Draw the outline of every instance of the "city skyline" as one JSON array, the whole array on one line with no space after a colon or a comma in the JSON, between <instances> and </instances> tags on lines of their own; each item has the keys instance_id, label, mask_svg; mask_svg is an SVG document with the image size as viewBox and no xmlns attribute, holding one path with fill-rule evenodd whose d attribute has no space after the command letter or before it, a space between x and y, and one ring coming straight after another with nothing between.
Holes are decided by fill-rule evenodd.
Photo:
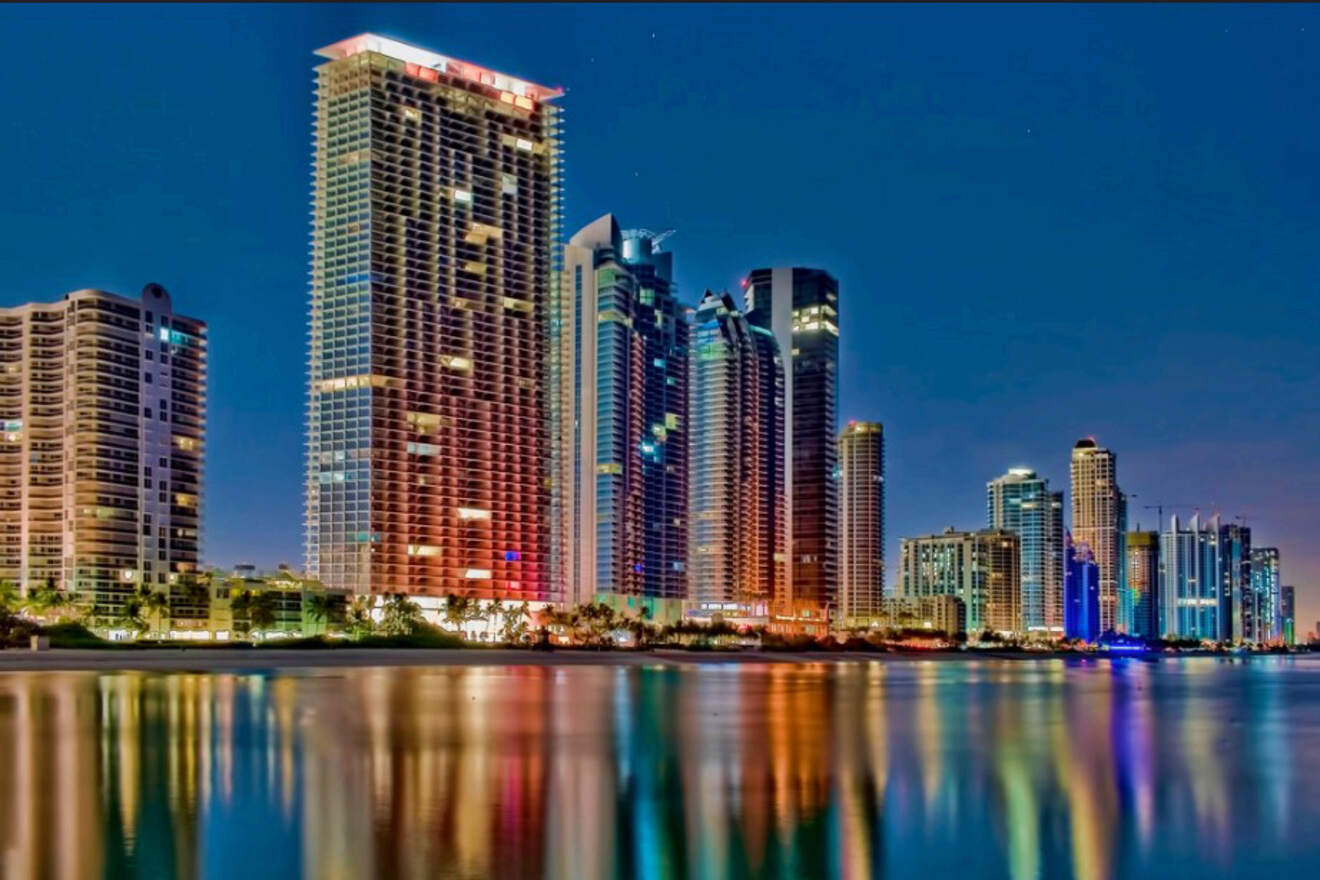
<instances>
[{"instance_id":1,"label":"city skyline","mask_svg":"<svg viewBox=\"0 0 1320 880\"><path fill-rule=\"evenodd\" d=\"M1220 441L1187 426L1162 434L1123 415L1125 400L1116 392L1092 394L1089 408L1048 423L1007 417L993 433L972 437L970 428L984 407L1005 403L1004 390L964 376L964 385L952 384L939 366L922 374L923 359L908 352L888 323L912 318L905 304L917 291L894 288L894 278L868 278L858 269L873 253L854 240L847 249L804 235L783 235L747 248L734 241L718 241L715 257L702 236L728 207L723 198L707 195L704 215L682 206L680 198L655 198L657 209L648 208L645 186L664 188L664 183L634 184L615 202L592 190L605 185L592 165L597 156L580 145L605 138L582 119L600 112L589 92L600 85L570 74L581 60L561 66L523 45L515 51L490 48L489 38L477 35L472 12L453 16L469 30L446 31L433 15L428 26L420 16L393 11L383 16L401 22L396 26L318 23L308 27L306 45L281 45L280 71L294 70L291 82L278 84L273 108L301 121L308 102L313 49L369 28L530 77L569 87L562 104L569 109L568 230L584 225L573 220L612 211L660 226L676 225L683 250L677 270L681 298L695 306L695 292L705 286L733 286L729 274L749 265L819 265L837 274L848 301L848 330L841 339L842 358L840 423L852 418L884 421L889 464L887 505L889 558L900 536L935 532L944 525L974 526L985 479L1010 467L1027 465L1062 486L1068 445L1079 435L1094 434L1123 457L1120 483L1131 496L1128 529L1149 528L1155 513L1143 509L1146 503L1164 502L1165 517L1175 511L1185 516L1198 506L1209 514L1218 501L1226 519L1247 516L1261 543L1281 546L1284 582L1299 585L1298 614L1303 621L1316 618L1315 585L1320 568L1301 538L1315 521L1305 504L1316 483L1315 464L1306 461L1300 474L1265 456L1245 477L1226 471L1208 472L1213 462L1250 458L1253 450L1275 450L1302 443L1315 413L1299 412L1288 440L1272 434L1272 444L1245 447L1241 433ZM194 229L185 221L183 233L152 246L160 255L156 265L109 258L98 243L60 241L65 254L57 270L10 266L14 279L3 305L51 301L69 290L85 287L130 291L145 278L159 278L188 312L209 322L227 365L212 368L213 419L204 556L210 563L299 561L300 419L286 416L288 398L299 399L306 380L298 375L303 359L300 332L285 339L274 338L274 329L292 316L294 326L302 328L306 282L258 291L274 322L251 324L247 306L227 313L219 296L229 285L204 276L216 253L225 251L224 226L212 227L209 246L187 241ZM302 241L289 252L265 257L280 266L279 277L298 278L305 270L306 138L300 121L301 148L278 162L298 168L295 186L305 191L291 202L281 193L276 215L302 217L290 232ZM171 162L169 142L153 146L160 158L148 159L107 148L121 170L141 175ZM954 300L960 310L952 313L963 331L952 336L963 344L978 323L994 320L987 306ZM124 196L104 182L100 191L73 203L75 213L105 211ZM1153 363L1170 370L1175 381L1148 403L1152 413L1175 396L1178 344ZM1314 351L1302 351L1300 362L1291 364L1293 393L1302 401L1315 379L1305 375ZM914 411L955 403L966 415L950 422L913 417ZM176 202L171 192L185 181L161 170L164 204L188 218L192 209ZM656 174L649 149L636 151L637 179ZM16 229L22 236L14 253L42 253L34 232ZM274 371L232 370L239 354L257 364L268 356ZM1009 364L985 371L1001 385L1013 385L1016 375ZM193 252L194 267L166 253L172 241ZM166 103L144 114L160 126L172 119ZM915 334L930 344L944 338L930 324ZM1068 372L1073 362L1062 358L1042 372ZM1288 305L1266 297L1267 319ZM265 432L272 443L244 441L243 433ZM1250 375L1269 375L1268 361L1254 361ZM243 449L254 444L271 463L263 465ZM9 118L26 118L16 107L24 102L11 97ZM764 236L776 224L763 221L751 234ZM1180 425L1195 425L1166 411L1161 417ZM151 199L140 197L137 208L151 214ZM1237 424L1241 432L1254 423L1247 412ZM955 456L963 459L952 472L944 463ZM1172 293L1158 302L1165 310L1173 307ZM266 333L266 346L255 345L245 334L258 338ZM1221 328L1221 340L1232 339L1234 327ZM251 480L231 479L230 473L253 473ZM1245 410L1254 412L1259 401L1243 400ZM1212 409L1208 398L1191 398L1206 409ZM124 234L97 229L112 241ZM1272 383L1269 388L1287 399L1284 388ZM26 156L22 142L9 155ZM975 466L979 472L967 480L964 469ZM1207 329L1183 327L1195 337ZM1039 321L1064 336L1053 321ZM916 149L917 156L930 159L929 150ZM80 32L80 39L95 42L89 33ZM1271 487L1285 503L1272 501ZM291 509L281 496L292 493ZM270 149L257 137L256 149ZM1165 271L1166 286L1176 273ZM668 40L678 36L660 27ZM239 234L239 251L248 242ZM1122 15L1104 13L1110 22ZM959 424L968 430L948 431Z\"/></svg>"}]
</instances>

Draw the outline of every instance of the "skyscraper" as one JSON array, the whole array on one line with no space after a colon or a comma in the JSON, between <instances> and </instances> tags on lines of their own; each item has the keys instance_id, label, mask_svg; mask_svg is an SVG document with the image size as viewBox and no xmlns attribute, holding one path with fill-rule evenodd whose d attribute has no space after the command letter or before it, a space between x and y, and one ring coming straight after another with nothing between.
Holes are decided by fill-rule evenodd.
<instances>
[{"instance_id":1,"label":"skyscraper","mask_svg":"<svg viewBox=\"0 0 1320 880\"><path fill-rule=\"evenodd\" d=\"M1220 532L1218 517L1214 517L1208 524L1203 524L1198 513L1191 518L1186 529L1182 528L1177 515L1171 516L1169 528L1161 535L1159 593L1162 609L1160 626L1162 634L1184 639L1218 640L1222 637L1221 620L1222 609L1221 594L1224 588L1223 559L1219 546Z\"/></svg>"},{"instance_id":2,"label":"skyscraper","mask_svg":"<svg viewBox=\"0 0 1320 880\"><path fill-rule=\"evenodd\" d=\"M672 290L672 254L655 251L653 236L640 230L623 233L612 215L605 215L575 234L566 247L556 334L557 389L551 412L555 440L555 533L564 594L575 603L590 602L600 592L680 598L686 597L686 488L687 322Z\"/></svg>"},{"instance_id":3,"label":"skyscraper","mask_svg":"<svg viewBox=\"0 0 1320 880\"><path fill-rule=\"evenodd\" d=\"M144 586L161 593L189 580L198 569L201 527L202 473L206 431L207 333L203 322L174 312L170 295L158 284L147 284L138 300L90 289L74 291L55 304L32 304L0 310L0 498L0 578L16 583L24 592L47 585L76 592L93 603L93 619L105 624L117 617L126 595Z\"/></svg>"},{"instance_id":4,"label":"skyscraper","mask_svg":"<svg viewBox=\"0 0 1320 880\"><path fill-rule=\"evenodd\" d=\"M307 568L330 589L534 600L558 599L549 576L549 312L554 291L560 196L559 120L552 101L560 92L393 40L366 33L318 51L328 61L317 68L314 206L311 275L307 490Z\"/></svg>"},{"instance_id":5,"label":"skyscraper","mask_svg":"<svg viewBox=\"0 0 1320 880\"><path fill-rule=\"evenodd\" d=\"M884 453L883 427L880 423L852 421L847 424L839 438L840 488L840 615L843 620L873 618L879 613L884 583Z\"/></svg>"},{"instance_id":6,"label":"skyscraper","mask_svg":"<svg viewBox=\"0 0 1320 880\"><path fill-rule=\"evenodd\" d=\"M784 433L784 367L773 335L748 323L729 295L707 291L696 311L691 330L689 381L689 598L704 603L754 603L781 605L785 595L785 505L783 481Z\"/></svg>"},{"instance_id":7,"label":"skyscraper","mask_svg":"<svg viewBox=\"0 0 1320 880\"><path fill-rule=\"evenodd\" d=\"M1021 634L1020 540L1014 531L992 529L972 532L959 532L949 527L942 534L902 539L900 546L900 593L903 598L915 599L938 595L951 595L961 599L965 606L967 631L975 636L986 630L1007 634Z\"/></svg>"},{"instance_id":8,"label":"skyscraper","mask_svg":"<svg viewBox=\"0 0 1320 880\"><path fill-rule=\"evenodd\" d=\"M1119 489L1116 477L1116 457L1113 452L1098 446L1094 438L1087 437L1076 442L1071 455L1072 534L1074 542L1086 544L1093 553L1100 572L1100 631L1126 631L1127 621L1120 619L1119 589L1126 515L1125 498Z\"/></svg>"},{"instance_id":9,"label":"skyscraper","mask_svg":"<svg viewBox=\"0 0 1320 880\"><path fill-rule=\"evenodd\" d=\"M1064 585L1064 633L1067 638L1095 642L1101 633L1099 622L1099 571L1092 552L1085 544L1075 544L1066 535L1064 551L1065 568Z\"/></svg>"},{"instance_id":10,"label":"skyscraper","mask_svg":"<svg viewBox=\"0 0 1320 880\"><path fill-rule=\"evenodd\" d=\"M1223 584L1219 593L1220 603L1220 640L1238 642L1249 640L1247 634L1253 631L1255 614L1251 596L1251 533L1248 527L1235 523L1220 525L1219 547L1222 558L1220 569Z\"/></svg>"},{"instance_id":11,"label":"skyscraper","mask_svg":"<svg viewBox=\"0 0 1320 880\"><path fill-rule=\"evenodd\" d=\"M1024 633L1058 637L1063 634L1063 559L1062 493L1050 492L1048 482L1028 468L1012 468L1006 474L987 483L987 527L1014 531L1020 537L1023 620L1021 626Z\"/></svg>"},{"instance_id":12,"label":"skyscraper","mask_svg":"<svg viewBox=\"0 0 1320 880\"><path fill-rule=\"evenodd\" d=\"M647 596L676 599L687 598L688 509L688 430L689 310L679 302L673 278L672 253L659 250L659 245L669 235L636 228L623 231L624 260L636 280L642 313L641 329L646 373L643 412L647 437L641 442L643 486L644 564L643 591Z\"/></svg>"},{"instance_id":13,"label":"skyscraper","mask_svg":"<svg viewBox=\"0 0 1320 880\"><path fill-rule=\"evenodd\" d=\"M1262 644L1274 641L1280 635L1281 574L1279 549L1272 547L1262 547L1251 550L1251 577L1255 622L1252 640Z\"/></svg>"},{"instance_id":14,"label":"skyscraper","mask_svg":"<svg viewBox=\"0 0 1320 880\"><path fill-rule=\"evenodd\" d=\"M1296 643L1295 624L1295 587L1286 585L1280 587L1280 601L1281 617L1280 636L1284 645L1290 647Z\"/></svg>"},{"instance_id":15,"label":"skyscraper","mask_svg":"<svg viewBox=\"0 0 1320 880\"><path fill-rule=\"evenodd\" d=\"M803 268L768 268L749 272L744 295L748 322L773 334L785 363L785 433L787 438L784 463L789 542L788 592L793 606L803 610L833 608L837 602L838 577L836 457L839 308L837 281L824 270Z\"/></svg>"},{"instance_id":16,"label":"skyscraper","mask_svg":"<svg viewBox=\"0 0 1320 880\"><path fill-rule=\"evenodd\" d=\"M1139 531L1126 533L1126 564L1125 569L1128 589L1131 594L1133 608L1132 635L1153 639L1161 637L1159 599L1160 537L1158 532Z\"/></svg>"}]
</instances>

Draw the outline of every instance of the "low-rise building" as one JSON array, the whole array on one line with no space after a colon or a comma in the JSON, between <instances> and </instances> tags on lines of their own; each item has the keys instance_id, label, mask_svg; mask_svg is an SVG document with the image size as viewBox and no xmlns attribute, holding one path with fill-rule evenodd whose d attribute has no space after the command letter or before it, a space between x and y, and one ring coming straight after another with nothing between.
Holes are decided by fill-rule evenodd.
<instances>
[{"instance_id":1,"label":"low-rise building","mask_svg":"<svg viewBox=\"0 0 1320 880\"><path fill-rule=\"evenodd\" d=\"M950 595L934 595L921 597L886 597L879 602L879 612L873 622L877 628L906 630L920 629L955 637L967 634L966 605L960 598Z\"/></svg>"}]
</instances>

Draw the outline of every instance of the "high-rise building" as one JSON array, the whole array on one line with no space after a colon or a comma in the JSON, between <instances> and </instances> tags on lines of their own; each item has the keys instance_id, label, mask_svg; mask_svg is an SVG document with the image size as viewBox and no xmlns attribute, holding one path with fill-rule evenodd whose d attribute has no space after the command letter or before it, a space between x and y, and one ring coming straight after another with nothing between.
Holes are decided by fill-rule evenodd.
<instances>
[{"instance_id":1,"label":"high-rise building","mask_svg":"<svg viewBox=\"0 0 1320 880\"><path fill-rule=\"evenodd\" d=\"M1057 637L1063 634L1063 553L1062 493L1050 492L1048 481L1027 468L1012 468L1006 474L987 483L987 527L1014 531L1020 537L1023 619L1021 626L1024 633Z\"/></svg>"},{"instance_id":2,"label":"high-rise building","mask_svg":"<svg viewBox=\"0 0 1320 880\"><path fill-rule=\"evenodd\" d=\"M693 316L689 362L689 598L700 603L750 603L781 607L785 594L787 536L783 479L784 435L784 367L773 335L749 324L730 296L707 291Z\"/></svg>"},{"instance_id":3,"label":"high-rise building","mask_svg":"<svg viewBox=\"0 0 1320 880\"><path fill-rule=\"evenodd\" d=\"M1220 551L1220 526L1218 516L1203 524L1198 513L1182 528L1177 515L1171 516L1169 528L1161 535L1159 594L1161 606L1161 634L1183 639L1221 640L1222 593L1224 589L1223 555Z\"/></svg>"},{"instance_id":4,"label":"high-rise building","mask_svg":"<svg viewBox=\"0 0 1320 880\"><path fill-rule=\"evenodd\" d=\"M640 445L642 457L644 595L681 600L687 596L688 510L688 431L689 309L679 302L673 278L672 253L658 249L669 233L636 228L623 231L623 259L636 281L641 309L641 330L647 376L644 386L643 411L646 436Z\"/></svg>"},{"instance_id":5,"label":"high-rise building","mask_svg":"<svg viewBox=\"0 0 1320 880\"><path fill-rule=\"evenodd\" d=\"M1160 627L1159 584L1160 536L1158 532L1139 531L1126 533L1126 561L1125 570L1128 590L1131 595L1133 610L1131 633L1142 638L1159 638L1162 634Z\"/></svg>"},{"instance_id":6,"label":"high-rise building","mask_svg":"<svg viewBox=\"0 0 1320 880\"><path fill-rule=\"evenodd\" d=\"M744 284L747 321L774 334L785 365L785 433L787 438L784 461L789 547L788 595L795 610L837 609L838 570L836 457L839 311L838 282L824 270L804 268L769 268L750 271Z\"/></svg>"},{"instance_id":7,"label":"high-rise building","mask_svg":"<svg viewBox=\"0 0 1320 880\"><path fill-rule=\"evenodd\" d=\"M1280 587L1280 636L1284 645L1291 647L1296 643L1295 622L1295 587L1286 585Z\"/></svg>"},{"instance_id":8,"label":"high-rise building","mask_svg":"<svg viewBox=\"0 0 1320 880\"><path fill-rule=\"evenodd\" d=\"M1255 623L1252 640L1262 644L1272 642L1280 635L1281 574L1279 549L1271 547L1262 547L1251 550L1251 589L1254 606Z\"/></svg>"},{"instance_id":9,"label":"high-rise building","mask_svg":"<svg viewBox=\"0 0 1320 880\"><path fill-rule=\"evenodd\" d=\"M561 92L374 34L362 34L318 51L328 61L317 68L311 287L306 511L308 573L332 589L542 601L559 600L549 574L551 455L549 432L551 307L558 288L556 270L560 196L559 117L551 102Z\"/></svg>"},{"instance_id":10,"label":"high-rise building","mask_svg":"<svg viewBox=\"0 0 1320 880\"><path fill-rule=\"evenodd\" d=\"M1235 523L1220 525L1219 548L1222 558L1220 569L1223 582L1219 595L1220 601L1220 640L1228 642L1240 642L1249 639L1248 634L1255 629L1255 614L1251 596L1251 533L1248 527Z\"/></svg>"},{"instance_id":11,"label":"high-rise building","mask_svg":"<svg viewBox=\"0 0 1320 880\"><path fill-rule=\"evenodd\" d=\"M126 595L146 586L159 593L190 581L199 564L203 454L206 434L207 335L202 321L175 313L170 296L159 284L148 284L138 300L90 289L74 291L55 303L0 309L0 549L0 578L16 583L24 592L47 585L74 592L92 603L93 618L100 624L116 618Z\"/></svg>"},{"instance_id":12,"label":"high-rise building","mask_svg":"<svg viewBox=\"0 0 1320 880\"><path fill-rule=\"evenodd\" d=\"M1064 552L1065 564L1064 587L1064 633L1067 638L1095 642L1101 634L1099 619L1099 570L1091 550L1084 544L1074 544L1066 534Z\"/></svg>"},{"instance_id":13,"label":"high-rise building","mask_svg":"<svg viewBox=\"0 0 1320 880\"><path fill-rule=\"evenodd\" d=\"M580 604L609 593L682 599L686 596L686 454L687 322L673 291L671 254L654 249L654 235L640 230L623 233L612 215L605 215L574 235L565 249L554 358L559 382L551 410L555 442L555 495L553 532L557 537L556 557L565 597Z\"/></svg>"},{"instance_id":14,"label":"high-rise building","mask_svg":"<svg viewBox=\"0 0 1320 880\"><path fill-rule=\"evenodd\" d=\"M839 609L843 620L860 620L877 616L883 596L884 576L884 455L883 426L874 422L852 421L844 428L839 438L840 490L840 578Z\"/></svg>"},{"instance_id":15,"label":"high-rise building","mask_svg":"<svg viewBox=\"0 0 1320 880\"><path fill-rule=\"evenodd\" d=\"M912 599L938 595L953 595L965 604L967 632L978 635L985 630L1014 635L1021 633L1020 541L1016 533L1007 530L989 529L976 532L960 532L948 527L942 534L902 539L900 546L900 595Z\"/></svg>"},{"instance_id":16,"label":"high-rise building","mask_svg":"<svg viewBox=\"0 0 1320 880\"><path fill-rule=\"evenodd\" d=\"M1120 613L1120 579L1126 516L1126 502L1116 480L1116 457L1113 452L1098 446L1094 438L1087 437L1076 442L1071 454L1072 537L1078 543L1085 543L1093 553L1100 572L1100 631L1127 631L1127 622ZM1122 602L1124 608L1131 603Z\"/></svg>"}]
</instances>

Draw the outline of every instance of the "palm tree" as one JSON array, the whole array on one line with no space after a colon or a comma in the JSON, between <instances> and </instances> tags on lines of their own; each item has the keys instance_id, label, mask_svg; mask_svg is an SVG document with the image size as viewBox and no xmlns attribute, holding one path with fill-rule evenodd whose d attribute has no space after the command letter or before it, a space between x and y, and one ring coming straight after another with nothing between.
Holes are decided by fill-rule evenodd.
<instances>
[{"instance_id":1,"label":"palm tree","mask_svg":"<svg viewBox=\"0 0 1320 880\"><path fill-rule=\"evenodd\" d=\"M649 642L654 630L650 622L652 614L649 606L643 605L639 608L636 616L625 621L625 626L633 633L635 647L645 647Z\"/></svg>"},{"instance_id":2,"label":"palm tree","mask_svg":"<svg viewBox=\"0 0 1320 880\"><path fill-rule=\"evenodd\" d=\"M443 617L446 624L451 624L461 635L463 627L463 623L467 620L469 599L451 593L446 599Z\"/></svg>"},{"instance_id":3,"label":"palm tree","mask_svg":"<svg viewBox=\"0 0 1320 880\"><path fill-rule=\"evenodd\" d=\"M346 607L345 616L345 624L350 634L357 638L368 635L374 630L375 626L371 616L372 600L369 596L359 594L353 596Z\"/></svg>"},{"instance_id":4,"label":"palm tree","mask_svg":"<svg viewBox=\"0 0 1320 880\"><path fill-rule=\"evenodd\" d=\"M503 609L503 622L501 630L501 637L507 644L518 644L525 638L527 630L528 604L524 602L516 606L508 606Z\"/></svg>"},{"instance_id":5,"label":"palm tree","mask_svg":"<svg viewBox=\"0 0 1320 880\"><path fill-rule=\"evenodd\" d=\"M483 607L479 599L469 598L467 604L463 617L464 623L474 623L478 621L484 621L489 622L490 607Z\"/></svg>"},{"instance_id":6,"label":"palm tree","mask_svg":"<svg viewBox=\"0 0 1320 880\"><path fill-rule=\"evenodd\" d=\"M247 634L251 627L250 611L252 600L252 595L251 591L244 590L233 596L231 602L231 609L233 620L233 628L237 633Z\"/></svg>"},{"instance_id":7,"label":"palm tree","mask_svg":"<svg viewBox=\"0 0 1320 880\"><path fill-rule=\"evenodd\" d=\"M257 632L268 630L276 623L276 598L274 594L268 591L262 591L251 595L248 609L252 629Z\"/></svg>"},{"instance_id":8,"label":"palm tree","mask_svg":"<svg viewBox=\"0 0 1320 880\"><path fill-rule=\"evenodd\" d=\"M404 593L391 594L386 600L382 610L381 628L384 633L391 636L412 635L425 623L420 607Z\"/></svg>"},{"instance_id":9,"label":"palm tree","mask_svg":"<svg viewBox=\"0 0 1320 880\"><path fill-rule=\"evenodd\" d=\"M613 631L618 628L617 613L608 605L604 603L591 603L583 607L581 614L581 619L586 625L588 642L600 648L610 643L610 638Z\"/></svg>"},{"instance_id":10,"label":"palm tree","mask_svg":"<svg viewBox=\"0 0 1320 880\"><path fill-rule=\"evenodd\" d=\"M58 604L60 600L59 593L54 584L53 578L48 578L45 585L30 588L22 601L22 610L31 617L44 618L49 611Z\"/></svg>"},{"instance_id":11,"label":"palm tree","mask_svg":"<svg viewBox=\"0 0 1320 880\"><path fill-rule=\"evenodd\" d=\"M13 611L18 609L21 605L23 600L20 592L16 585L11 581L7 580L0 580L0 610L7 611Z\"/></svg>"},{"instance_id":12,"label":"palm tree","mask_svg":"<svg viewBox=\"0 0 1320 880\"><path fill-rule=\"evenodd\" d=\"M117 624L132 632L136 637L140 637L147 631L148 625L143 613L143 598L140 593L134 592L126 596L117 614L114 619Z\"/></svg>"},{"instance_id":13,"label":"palm tree","mask_svg":"<svg viewBox=\"0 0 1320 880\"><path fill-rule=\"evenodd\" d=\"M563 609L546 607L540 613L542 628L548 632L557 633L568 635L567 631L571 624L569 611Z\"/></svg>"},{"instance_id":14,"label":"palm tree","mask_svg":"<svg viewBox=\"0 0 1320 880\"><path fill-rule=\"evenodd\" d=\"M157 637L159 638L162 632L164 619L167 615L169 608L169 600L167 594L153 590L144 586L141 590L141 606L144 613L154 621Z\"/></svg>"},{"instance_id":15,"label":"palm tree","mask_svg":"<svg viewBox=\"0 0 1320 880\"><path fill-rule=\"evenodd\" d=\"M322 633L329 630L329 619L332 608L332 601L327 593L314 593L307 596L305 603L307 615L313 624L319 623L323 624Z\"/></svg>"}]
</instances>

